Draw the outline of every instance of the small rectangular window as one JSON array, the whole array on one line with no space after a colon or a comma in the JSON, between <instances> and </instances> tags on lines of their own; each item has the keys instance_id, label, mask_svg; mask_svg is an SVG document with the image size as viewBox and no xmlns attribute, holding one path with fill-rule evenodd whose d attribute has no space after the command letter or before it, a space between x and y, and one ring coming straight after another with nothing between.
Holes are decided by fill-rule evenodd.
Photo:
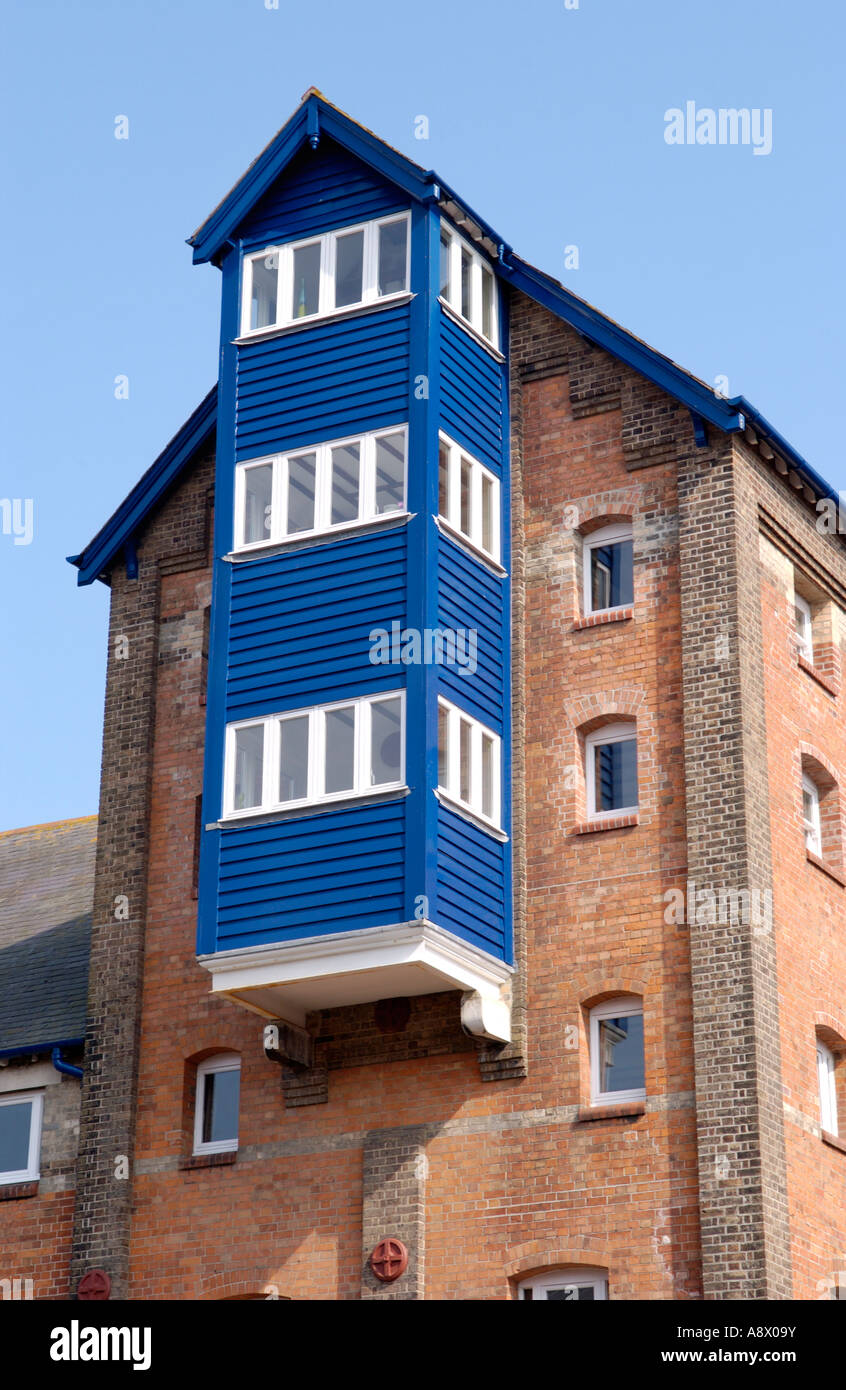
<instances>
[{"instance_id":1,"label":"small rectangular window","mask_svg":"<svg viewBox=\"0 0 846 1390\"><path fill-rule=\"evenodd\" d=\"M590 1026L591 1098L593 1105L645 1099L644 1023L642 1003L631 1003L627 998L618 998L599 1005L591 1011Z\"/></svg>"},{"instance_id":2,"label":"small rectangular window","mask_svg":"<svg viewBox=\"0 0 846 1390\"><path fill-rule=\"evenodd\" d=\"M809 776L804 775L802 779L802 791L803 819L806 849L819 857L822 852L822 845L819 789Z\"/></svg>"},{"instance_id":3,"label":"small rectangular window","mask_svg":"<svg viewBox=\"0 0 846 1390\"><path fill-rule=\"evenodd\" d=\"M439 291L442 300L477 333L493 346L497 346L498 331L497 324L496 278L490 264L474 247L442 224L440 236Z\"/></svg>"},{"instance_id":4,"label":"small rectangular window","mask_svg":"<svg viewBox=\"0 0 846 1390\"><path fill-rule=\"evenodd\" d=\"M362 229L345 235L338 235L335 242L335 307L338 308L361 302L362 296L364 265L364 234Z\"/></svg>"},{"instance_id":5,"label":"small rectangular window","mask_svg":"<svg viewBox=\"0 0 846 1390\"><path fill-rule=\"evenodd\" d=\"M286 533L290 535L302 532L309 532L315 529L316 473L317 456L314 452L291 457L288 462L287 519Z\"/></svg>"},{"instance_id":6,"label":"small rectangular window","mask_svg":"<svg viewBox=\"0 0 846 1390\"><path fill-rule=\"evenodd\" d=\"M303 800L308 796L308 773L309 715L301 715L280 721L280 782L279 799L282 803Z\"/></svg>"},{"instance_id":7,"label":"small rectangular window","mask_svg":"<svg viewBox=\"0 0 846 1390\"><path fill-rule=\"evenodd\" d=\"M821 1128L826 1132L835 1136L839 1135L835 1072L836 1068L835 1056L831 1050L822 1040L817 1038L817 1059Z\"/></svg>"},{"instance_id":8,"label":"small rectangular window","mask_svg":"<svg viewBox=\"0 0 846 1390\"><path fill-rule=\"evenodd\" d=\"M634 723L608 725L588 735L585 743L587 807L589 817L611 816L634 811L638 808L637 746Z\"/></svg>"},{"instance_id":9,"label":"small rectangular window","mask_svg":"<svg viewBox=\"0 0 846 1390\"><path fill-rule=\"evenodd\" d=\"M814 659L813 638L813 621L811 605L801 594L794 593L794 609L797 644L800 655L807 661L812 664Z\"/></svg>"},{"instance_id":10,"label":"small rectangular window","mask_svg":"<svg viewBox=\"0 0 846 1390\"><path fill-rule=\"evenodd\" d=\"M244 506L241 544L248 545L267 540L270 536L272 524L272 503L273 465L264 464L244 469Z\"/></svg>"},{"instance_id":11,"label":"small rectangular window","mask_svg":"<svg viewBox=\"0 0 846 1390\"><path fill-rule=\"evenodd\" d=\"M278 268L279 260L278 253L254 257L251 261L252 280L251 287L250 324L251 329L261 329L275 324L277 317Z\"/></svg>"},{"instance_id":12,"label":"small rectangular window","mask_svg":"<svg viewBox=\"0 0 846 1390\"><path fill-rule=\"evenodd\" d=\"M497 735L444 699L440 699L438 705L438 767L439 791L489 824L498 827L500 816L500 740Z\"/></svg>"},{"instance_id":13,"label":"small rectangular window","mask_svg":"<svg viewBox=\"0 0 846 1390\"><path fill-rule=\"evenodd\" d=\"M321 242L313 242L293 249L293 294L291 316L293 320L316 314L319 309L321 260Z\"/></svg>"},{"instance_id":14,"label":"small rectangular window","mask_svg":"<svg viewBox=\"0 0 846 1390\"><path fill-rule=\"evenodd\" d=\"M29 1091L0 1096L0 1185L38 1180L43 1097L43 1092Z\"/></svg>"},{"instance_id":15,"label":"small rectangular window","mask_svg":"<svg viewBox=\"0 0 846 1390\"><path fill-rule=\"evenodd\" d=\"M407 287L407 252L408 222L406 218L397 220L381 224L378 230L379 240L378 261L378 293L380 297L401 292Z\"/></svg>"},{"instance_id":16,"label":"small rectangular window","mask_svg":"<svg viewBox=\"0 0 846 1390\"><path fill-rule=\"evenodd\" d=\"M585 539L585 593L584 610L587 614L633 605L633 547L631 526L627 524L604 527Z\"/></svg>"},{"instance_id":17,"label":"small rectangular window","mask_svg":"<svg viewBox=\"0 0 846 1390\"><path fill-rule=\"evenodd\" d=\"M444 434L439 436L439 514L452 530L457 532L484 554L495 561L499 560L500 538L499 507L500 503L500 487L498 479L477 460L470 456Z\"/></svg>"},{"instance_id":18,"label":"small rectangular window","mask_svg":"<svg viewBox=\"0 0 846 1390\"><path fill-rule=\"evenodd\" d=\"M375 786L394 783L400 779L402 746L402 705L398 698L371 702L371 752L370 785Z\"/></svg>"},{"instance_id":19,"label":"small rectangular window","mask_svg":"<svg viewBox=\"0 0 846 1390\"><path fill-rule=\"evenodd\" d=\"M405 436L402 432L377 437L375 443L376 456L375 505L375 515L383 515L402 510L405 503Z\"/></svg>"},{"instance_id":20,"label":"small rectangular window","mask_svg":"<svg viewBox=\"0 0 846 1390\"><path fill-rule=\"evenodd\" d=\"M360 475L361 447L357 442L332 448L332 474L331 525L343 524L358 519L360 506Z\"/></svg>"},{"instance_id":21,"label":"small rectangular window","mask_svg":"<svg viewBox=\"0 0 846 1390\"><path fill-rule=\"evenodd\" d=\"M234 809L242 810L260 806L262 802L263 777L264 729L263 724L254 724L237 729L235 737Z\"/></svg>"},{"instance_id":22,"label":"small rectangular window","mask_svg":"<svg viewBox=\"0 0 846 1390\"><path fill-rule=\"evenodd\" d=\"M240 1088L240 1060L230 1054L224 1054L210 1059L199 1066L197 1072L196 1106L194 1136L194 1154L231 1152L238 1149L238 1135Z\"/></svg>"}]
</instances>

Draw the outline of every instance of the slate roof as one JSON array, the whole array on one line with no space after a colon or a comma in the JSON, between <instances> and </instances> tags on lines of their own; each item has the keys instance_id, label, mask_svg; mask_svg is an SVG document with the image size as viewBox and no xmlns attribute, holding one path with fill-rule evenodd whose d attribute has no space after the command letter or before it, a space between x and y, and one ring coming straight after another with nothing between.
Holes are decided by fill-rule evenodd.
<instances>
[{"instance_id":1,"label":"slate roof","mask_svg":"<svg viewBox=\"0 0 846 1390\"><path fill-rule=\"evenodd\" d=\"M31 1051L41 1046L79 1041L84 1038L93 897L97 818L89 817L0 833L0 1055Z\"/></svg>"}]
</instances>

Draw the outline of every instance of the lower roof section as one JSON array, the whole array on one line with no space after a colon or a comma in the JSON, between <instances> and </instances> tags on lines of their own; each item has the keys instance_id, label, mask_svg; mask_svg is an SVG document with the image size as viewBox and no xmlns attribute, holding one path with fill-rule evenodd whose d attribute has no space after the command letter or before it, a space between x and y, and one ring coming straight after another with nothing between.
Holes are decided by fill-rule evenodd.
<instances>
[{"instance_id":1,"label":"lower roof section","mask_svg":"<svg viewBox=\"0 0 846 1390\"><path fill-rule=\"evenodd\" d=\"M510 1042L510 982L514 969L425 919L306 939L208 954L198 957L198 962L212 974L212 991L268 1019L280 1019L303 1027L307 1013L390 998L462 990L462 1022L466 1030L479 1037L498 1042Z\"/></svg>"}]
</instances>

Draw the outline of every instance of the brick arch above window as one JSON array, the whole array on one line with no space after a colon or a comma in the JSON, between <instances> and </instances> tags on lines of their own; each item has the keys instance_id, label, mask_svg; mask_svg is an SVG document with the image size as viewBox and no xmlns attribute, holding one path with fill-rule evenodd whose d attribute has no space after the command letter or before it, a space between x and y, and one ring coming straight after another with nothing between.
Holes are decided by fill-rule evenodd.
<instances>
[{"instance_id":1,"label":"brick arch above window","mask_svg":"<svg viewBox=\"0 0 846 1390\"><path fill-rule=\"evenodd\" d=\"M564 703L564 714L573 729L584 736L605 724L628 719L636 719L645 702L645 691L625 688L595 692Z\"/></svg>"},{"instance_id":2,"label":"brick arch above window","mask_svg":"<svg viewBox=\"0 0 846 1390\"><path fill-rule=\"evenodd\" d=\"M231 1300L270 1299L275 1292L280 1301L288 1301L291 1296L283 1294L278 1279L260 1266L249 1266L233 1270L213 1273L201 1278L200 1287L197 1297L201 1300Z\"/></svg>"},{"instance_id":3,"label":"brick arch above window","mask_svg":"<svg viewBox=\"0 0 846 1390\"><path fill-rule=\"evenodd\" d=\"M839 773L837 768L817 746L804 742L800 742L799 749L802 772L812 778L823 791L839 783Z\"/></svg>"},{"instance_id":4,"label":"brick arch above window","mask_svg":"<svg viewBox=\"0 0 846 1390\"><path fill-rule=\"evenodd\" d=\"M604 525L616 522L632 522L644 506L641 489L611 491L593 495L588 498L575 498L569 503L578 519L573 529L581 534L586 535Z\"/></svg>"},{"instance_id":5,"label":"brick arch above window","mask_svg":"<svg viewBox=\"0 0 846 1390\"><path fill-rule=\"evenodd\" d=\"M510 1248L506 1253L505 1270L507 1277L515 1282L549 1270L578 1267L609 1269L611 1254L608 1247L594 1242L574 1242L563 1246L549 1245L541 1239Z\"/></svg>"},{"instance_id":6,"label":"brick arch above window","mask_svg":"<svg viewBox=\"0 0 846 1390\"><path fill-rule=\"evenodd\" d=\"M846 1051L846 1018L838 1017L827 1011L817 1011L814 1015L814 1027L816 1035L834 1051Z\"/></svg>"},{"instance_id":7,"label":"brick arch above window","mask_svg":"<svg viewBox=\"0 0 846 1390\"><path fill-rule=\"evenodd\" d=\"M636 999L643 1001L648 989L647 981L636 979L625 972L612 978L605 977L599 981L593 981L587 985L587 993L580 994L579 1005L583 1010L588 1011L609 1000L618 998L627 1000Z\"/></svg>"}]
</instances>

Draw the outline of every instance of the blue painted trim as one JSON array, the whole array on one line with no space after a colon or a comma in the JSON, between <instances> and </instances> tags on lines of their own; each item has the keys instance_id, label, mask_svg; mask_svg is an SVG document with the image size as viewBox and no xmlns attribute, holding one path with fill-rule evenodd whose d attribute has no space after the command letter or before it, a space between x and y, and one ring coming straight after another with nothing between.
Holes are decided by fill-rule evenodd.
<instances>
[{"instance_id":1,"label":"blue painted trim","mask_svg":"<svg viewBox=\"0 0 846 1390\"><path fill-rule=\"evenodd\" d=\"M697 447L707 447L708 443L706 426L701 416L695 411L691 409L690 414L694 432L694 436Z\"/></svg>"},{"instance_id":2,"label":"blue painted trim","mask_svg":"<svg viewBox=\"0 0 846 1390\"><path fill-rule=\"evenodd\" d=\"M503 946L505 963L514 964L513 921L513 866L512 769L512 703L513 699L512 654L512 601L511 438L509 351L510 329L509 302L499 281L499 302L500 346L505 359L502 369L502 474L505 484L501 490L502 529L501 562L507 573L507 601L504 606L502 634L503 646L502 655L504 684L502 722L502 748L509 751L502 759L502 825L509 838L503 847L504 935Z\"/></svg>"},{"instance_id":3,"label":"blue painted trim","mask_svg":"<svg viewBox=\"0 0 846 1390\"><path fill-rule=\"evenodd\" d=\"M216 259L247 214L280 175L306 142L327 135L419 201L431 196L432 172L426 172L317 96L312 95L303 103L210 216L187 241L193 248L194 264Z\"/></svg>"},{"instance_id":4,"label":"blue painted trim","mask_svg":"<svg viewBox=\"0 0 846 1390\"><path fill-rule=\"evenodd\" d=\"M114 514L79 555L68 557L68 561L79 569L77 583L81 586L103 578L117 556L124 550L139 527L177 480L183 468L214 433L216 425L217 391L216 386L204 399L128 495Z\"/></svg>"},{"instance_id":5,"label":"blue painted trim","mask_svg":"<svg viewBox=\"0 0 846 1390\"><path fill-rule=\"evenodd\" d=\"M67 1062L62 1058L61 1053L62 1049L59 1045L55 1045L52 1049L51 1058L53 1067L61 1074L70 1076L77 1079L82 1079L83 1075L83 1069L73 1064Z\"/></svg>"}]
</instances>

